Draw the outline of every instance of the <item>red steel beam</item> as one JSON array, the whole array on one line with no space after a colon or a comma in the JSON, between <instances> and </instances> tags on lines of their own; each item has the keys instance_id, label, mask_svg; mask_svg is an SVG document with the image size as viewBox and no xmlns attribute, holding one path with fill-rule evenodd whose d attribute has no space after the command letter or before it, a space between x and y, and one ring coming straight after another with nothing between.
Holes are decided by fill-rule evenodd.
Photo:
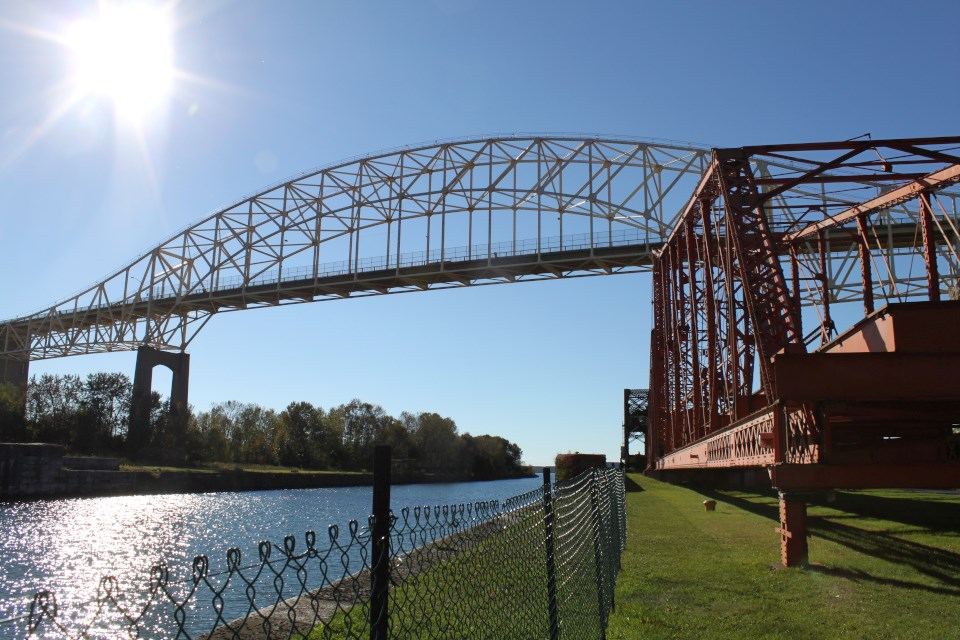
<instances>
[{"instance_id":1,"label":"red steel beam","mask_svg":"<svg viewBox=\"0 0 960 640\"><path fill-rule=\"evenodd\" d=\"M792 243L817 233L828 228L841 225L861 215L868 215L878 210L890 207L918 197L925 192L936 191L960 182L960 164L953 164L863 203L849 208L824 220L811 224L796 232L783 236L784 242Z\"/></svg>"},{"instance_id":2,"label":"red steel beam","mask_svg":"<svg viewBox=\"0 0 960 640\"><path fill-rule=\"evenodd\" d=\"M656 462L656 469L661 470L684 469L720 469L734 467L752 467L773 465L776 461L779 447L777 433L781 414L773 406L740 421L729 428L686 446L664 454Z\"/></svg>"},{"instance_id":3,"label":"red steel beam","mask_svg":"<svg viewBox=\"0 0 960 640\"><path fill-rule=\"evenodd\" d=\"M866 146L870 148L883 147L900 147L904 145L910 145L914 147L921 145L953 145L960 144L960 137L953 136L949 137L937 137L902 139L861 140L782 144L774 145L744 146L743 150L749 154L766 154L779 151L805 151L854 149Z\"/></svg>"},{"instance_id":4,"label":"red steel beam","mask_svg":"<svg viewBox=\"0 0 960 640\"><path fill-rule=\"evenodd\" d=\"M775 356L773 365L778 383L778 399L788 401L919 400L955 400L960 404L960 387L956 380L956 372L960 370L960 353L903 353L895 352L873 353L829 353L780 353Z\"/></svg>"},{"instance_id":5,"label":"red steel beam","mask_svg":"<svg viewBox=\"0 0 960 640\"><path fill-rule=\"evenodd\" d=\"M869 182L914 180L923 178L926 174L922 173L874 173L870 174L832 175L805 177L801 183L814 183L818 184L825 183ZM776 185L793 182L795 178L775 177L767 177L763 178L755 178L755 183L759 185Z\"/></svg>"},{"instance_id":6,"label":"red steel beam","mask_svg":"<svg viewBox=\"0 0 960 640\"><path fill-rule=\"evenodd\" d=\"M931 301L939 301L940 297L939 284L940 286L936 249L936 241L933 230L933 222L934 216L929 192L922 192L919 199L920 206L922 238L924 247L924 257L927 269L928 296Z\"/></svg>"}]
</instances>

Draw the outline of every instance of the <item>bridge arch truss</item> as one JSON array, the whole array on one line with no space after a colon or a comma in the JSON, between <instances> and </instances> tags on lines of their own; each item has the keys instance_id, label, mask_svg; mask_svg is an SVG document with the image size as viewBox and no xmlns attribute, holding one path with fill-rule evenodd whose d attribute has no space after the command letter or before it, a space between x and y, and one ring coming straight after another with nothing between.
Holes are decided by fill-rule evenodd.
<instances>
[{"instance_id":1,"label":"bridge arch truss","mask_svg":"<svg viewBox=\"0 0 960 640\"><path fill-rule=\"evenodd\" d=\"M438 143L363 157L307 173L264 190L216 212L165 241L96 285L47 309L0 325L0 355L23 354L32 360L96 352L137 349L141 344L164 350L183 350L215 313L258 307L449 287L634 271L651 265L653 252L710 156L707 150L688 146L599 137L509 136Z\"/></svg>"}]
</instances>

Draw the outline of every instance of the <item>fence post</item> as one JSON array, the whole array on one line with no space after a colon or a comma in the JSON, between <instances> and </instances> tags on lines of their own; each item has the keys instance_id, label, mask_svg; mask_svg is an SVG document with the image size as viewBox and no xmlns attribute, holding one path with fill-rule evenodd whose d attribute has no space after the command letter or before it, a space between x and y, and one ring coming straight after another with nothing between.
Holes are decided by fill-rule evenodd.
<instances>
[{"instance_id":1,"label":"fence post","mask_svg":"<svg viewBox=\"0 0 960 640\"><path fill-rule=\"evenodd\" d=\"M609 579L606 570L603 551L603 526L598 493L598 469L591 470L590 487L591 514L593 523L593 538L595 562L595 576L598 611L601 633L601 638L606 639L606 622L607 618L606 603L607 599L604 581Z\"/></svg>"},{"instance_id":2,"label":"fence post","mask_svg":"<svg viewBox=\"0 0 960 640\"><path fill-rule=\"evenodd\" d=\"M615 483L611 481L611 472L604 469L603 482L607 496L607 500L610 510L607 527L608 555L612 553L616 560L616 566L613 565L612 558L608 560L609 566L608 574L609 578L608 592L609 612L616 611L615 594L616 577L619 573L622 547L622 538L620 522L621 517L625 517L625 512L621 510L621 504Z\"/></svg>"},{"instance_id":3,"label":"fence post","mask_svg":"<svg viewBox=\"0 0 960 640\"><path fill-rule=\"evenodd\" d=\"M559 640L559 625L556 585L554 542L554 530L553 499L550 476L551 472L550 467L543 467L543 499L545 530L545 540L547 579L548 604L550 631L550 640Z\"/></svg>"},{"instance_id":4,"label":"fence post","mask_svg":"<svg viewBox=\"0 0 960 640\"><path fill-rule=\"evenodd\" d=\"M618 483L616 487L618 505L618 509L620 516L620 527L618 532L619 536L618 563L618 569L622 568L619 560L620 554L627 544L627 524L625 484L625 474L622 472L617 475Z\"/></svg>"},{"instance_id":5,"label":"fence post","mask_svg":"<svg viewBox=\"0 0 960 640\"><path fill-rule=\"evenodd\" d=\"M388 605L390 574L390 528L391 448L385 445L377 445L374 450L373 507L374 524L372 534L371 559L370 640L388 640Z\"/></svg>"}]
</instances>

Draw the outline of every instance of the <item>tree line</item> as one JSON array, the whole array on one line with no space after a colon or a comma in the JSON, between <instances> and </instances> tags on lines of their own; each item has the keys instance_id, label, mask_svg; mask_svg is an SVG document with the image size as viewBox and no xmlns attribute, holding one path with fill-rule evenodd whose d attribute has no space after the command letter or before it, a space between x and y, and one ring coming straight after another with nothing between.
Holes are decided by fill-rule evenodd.
<instances>
[{"instance_id":1,"label":"tree line","mask_svg":"<svg viewBox=\"0 0 960 640\"><path fill-rule=\"evenodd\" d=\"M137 457L150 462L183 463L223 462L227 463L280 465L306 469L356 470L370 468L375 444L390 444L394 460L412 471L448 474L479 479L515 476L523 471L521 447L499 436L460 434L454 420L432 412L389 414L380 406L357 399L328 409L306 402L293 402L281 411L234 400L215 404L207 411L190 410L182 419L172 414L168 403L153 391L147 433L142 440L148 444ZM86 376L45 374L31 377L25 399L14 385L0 385L0 441L25 442L37 441L61 444L75 454L126 455L132 385L128 376L118 373L96 373Z\"/></svg>"}]
</instances>

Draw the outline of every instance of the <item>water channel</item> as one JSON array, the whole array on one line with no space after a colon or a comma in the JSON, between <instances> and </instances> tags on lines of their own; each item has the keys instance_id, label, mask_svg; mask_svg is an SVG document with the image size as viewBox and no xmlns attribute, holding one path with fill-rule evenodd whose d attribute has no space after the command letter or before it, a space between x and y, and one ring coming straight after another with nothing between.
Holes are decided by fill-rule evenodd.
<instances>
[{"instance_id":1,"label":"water channel","mask_svg":"<svg viewBox=\"0 0 960 640\"><path fill-rule=\"evenodd\" d=\"M54 591L62 616L72 609L78 612L96 600L100 577L115 576L123 592L142 592L149 582L150 568L162 560L170 569L170 581L188 581L194 556L209 556L211 573L226 569L226 549L239 548L245 563L258 559L257 544L266 540L282 546L284 536L294 535L301 549L306 531L317 531L317 546L328 544L327 527L334 523L346 532L348 520L357 519L364 527L371 508L372 490L370 486L228 493L154 495L0 503L0 638L19 638L34 594L42 590ZM452 504L505 499L537 488L540 478L467 483L402 485L392 487L392 506L396 513L403 506Z\"/></svg>"}]
</instances>

